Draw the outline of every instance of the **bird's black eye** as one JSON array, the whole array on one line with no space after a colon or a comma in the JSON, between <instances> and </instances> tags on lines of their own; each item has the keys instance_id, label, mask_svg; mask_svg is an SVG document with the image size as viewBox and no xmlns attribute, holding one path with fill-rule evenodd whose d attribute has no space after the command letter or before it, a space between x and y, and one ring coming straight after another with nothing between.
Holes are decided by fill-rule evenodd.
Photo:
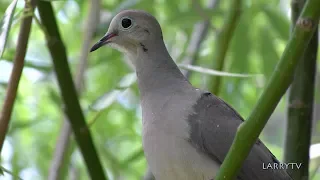
<instances>
[{"instance_id":1,"label":"bird's black eye","mask_svg":"<svg viewBox=\"0 0 320 180\"><path fill-rule=\"evenodd\" d=\"M132 25L132 23L131 19L127 18L126 18L122 19L122 20L121 24L123 28L127 29L128 28Z\"/></svg>"}]
</instances>

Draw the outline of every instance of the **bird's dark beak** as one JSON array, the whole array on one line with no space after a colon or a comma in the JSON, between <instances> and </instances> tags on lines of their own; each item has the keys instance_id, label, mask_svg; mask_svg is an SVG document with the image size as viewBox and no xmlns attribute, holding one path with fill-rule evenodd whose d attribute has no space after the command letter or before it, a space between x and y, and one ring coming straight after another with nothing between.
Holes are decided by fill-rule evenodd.
<instances>
[{"instance_id":1,"label":"bird's dark beak","mask_svg":"<svg viewBox=\"0 0 320 180\"><path fill-rule=\"evenodd\" d=\"M116 36L118 35L115 33L109 33L107 34L100 39L96 44L94 44L90 50L90 52L92 52L98 49L104 45L109 43L111 38L115 37Z\"/></svg>"}]
</instances>

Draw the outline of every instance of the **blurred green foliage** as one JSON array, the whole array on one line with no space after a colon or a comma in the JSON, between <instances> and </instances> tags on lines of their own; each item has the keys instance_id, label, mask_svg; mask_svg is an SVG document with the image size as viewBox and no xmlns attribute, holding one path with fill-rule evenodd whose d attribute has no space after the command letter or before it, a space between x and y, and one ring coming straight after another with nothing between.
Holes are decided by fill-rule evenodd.
<instances>
[{"instance_id":1,"label":"blurred green foliage","mask_svg":"<svg viewBox=\"0 0 320 180\"><path fill-rule=\"evenodd\" d=\"M63 106L52 69L51 58L45 45L44 34L38 24L33 22L32 32L30 37L24 72L19 88L10 128L1 157L1 165L13 173L26 180L46 179L63 120ZM236 73L248 73L265 74L263 79L223 77L222 90L219 96L233 106L244 118L248 116L279 59L289 36L290 21L289 16L289 0L243 0L242 15L234 34L225 59L225 71ZM98 26L92 44L97 40L107 31L110 18L122 9L143 9L155 15L162 26L165 41L174 59L178 61L188 54L186 50L195 23L204 20L203 14L211 18L211 26L208 34L203 42L199 51L199 55L196 66L211 67L214 63L215 43L216 35L223 22L229 6L229 1L221 1L218 7L213 11L206 8L207 0L198 1L184 0L101 0L101 22ZM113 103L102 111L94 123L90 126L97 149L104 166L110 179L140 179L145 172L146 164L143 154L141 140L141 120L137 87L134 83L130 92L117 97ZM89 66L85 73L84 88L83 92L79 98L88 122L94 119L97 113L90 110L90 106L101 96L117 87L120 80L124 76L132 71L125 62L123 56L118 52L109 48L89 55ZM75 74L79 59L84 29L83 25L88 13L88 1L82 0L51 1L54 6L61 34L67 49L70 66ZM17 42L17 38L23 5L23 1L19 0L4 55L0 62L0 103L3 101ZM262 138L274 154L281 160L285 118L285 101L282 100L264 131ZM70 159L80 179L89 179L86 170L79 152L75 149ZM195 86L206 89L210 76L199 73L192 73L191 81ZM11 0L1 0L0 5L0 17L2 17ZM6 179L14 178L10 175L4 174ZM198 3L199 7L193 4Z\"/></svg>"}]
</instances>

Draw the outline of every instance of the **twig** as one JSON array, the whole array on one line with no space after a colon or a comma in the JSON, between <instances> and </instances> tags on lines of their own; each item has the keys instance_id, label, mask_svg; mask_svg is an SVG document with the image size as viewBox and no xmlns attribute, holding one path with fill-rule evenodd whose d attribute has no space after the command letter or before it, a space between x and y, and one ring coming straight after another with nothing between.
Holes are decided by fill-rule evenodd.
<instances>
[{"instance_id":1,"label":"twig","mask_svg":"<svg viewBox=\"0 0 320 180\"><path fill-rule=\"evenodd\" d=\"M211 69L206 68L198 66L189 65L185 64L178 64L179 67L185 69L192 71L198 72L204 74L215 76L233 77L243 78L254 77L256 78L263 77L263 74L244 74L232 73L220 71L218 71Z\"/></svg>"},{"instance_id":2,"label":"twig","mask_svg":"<svg viewBox=\"0 0 320 180\"><path fill-rule=\"evenodd\" d=\"M318 45L318 32L316 30L297 67L292 84L290 88L288 109L286 138L284 158L284 162L292 162L303 163L300 169L288 169L289 173L291 174L293 179L308 179L309 175L309 149L311 141L311 132L313 112L313 104L315 84L316 64ZM292 0L292 21L293 27L297 20L305 2L305 0Z\"/></svg>"},{"instance_id":3,"label":"twig","mask_svg":"<svg viewBox=\"0 0 320 180\"><path fill-rule=\"evenodd\" d=\"M89 7L89 14L84 26L86 28L83 35L84 35L80 58L77 70L75 77L75 84L78 94L81 94L82 88L82 83L84 80L84 74L87 67L88 55L88 51L92 37L96 27L99 20L99 12L100 0L93 0L88 2L90 3ZM56 180L60 179L64 177L64 173L63 173L68 166L69 158L71 158L67 156L69 151L67 150L74 151L69 148L70 146L70 142L71 138L72 130L67 118L65 116L61 131L57 141L54 156L52 160L49 173L49 180Z\"/></svg>"},{"instance_id":4,"label":"twig","mask_svg":"<svg viewBox=\"0 0 320 180\"><path fill-rule=\"evenodd\" d=\"M79 176L79 169L75 166L77 165L73 165L69 168L71 169L69 173L70 180L79 180L80 179Z\"/></svg>"},{"instance_id":5,"label":"twig","mask_svg":"<svg viewBox=\"0 0 320 180\"><path fill-rule=\"evenodd\" d=\"M68 155L74 151L70 147L70 142L71 138L72 130L67 118L65 116L61 131L57 141L54 156L52 160L49 173L49 180L56 180L60 179L65 176L65 170L68 167L70 158ZM84 74L87 67L88 55L88 51L91 40L96 26L99 20L99 12L100 0L91 0L89 7L89 14L84 26L86 29L83 35L84 35L82 48L79 62L76 75L75 82L76 89L79 95L81 94L82 88L82 83L84 80Z\"/></svg>"},{"instance_id":6,"label":"twig","mask_svg":"<svg viewBox=\"0 0 320 180\"><path fill-rule=\"evenodd\" d=\"M67 171L67 168L70 162L67 160L68 156L67 157L70 147L69 148L70 142L70 137L72 133L70 123L69 123L67 118L65 116L63 123L56 145L53 158L51 162L49 171L48 180L54 180L63 179L64 176Z\"/></svg>"},{"instance_id":7,"label":"twig","mask_svg":"<svg viewBox=\"0 0 320 180\"><path fill-rule=\"evenodd\" d=\"M41 71L45 73L47 73L51 71L52 71L52 67L50 65L40 64L30 61L29 61L26 59L25 58L24 67L36 69L35 70ZM12 57L4 56L2 60L7 61L7 62L12 63L13 61Z\"/></svg>"},{"instance_id":8,"label":"twig","mask_svg":"<svg viewBox=\"0 0 320 180\"><path fill-rule=\"evenodd\" d=\"M18 40L17 48L13 64L13 67L12 72L9 81L8 87L3 106L0 115L0 152L1 152L3 145L10 121L18 88L20 79L24 65L24 60L26 53L28 44L29 36L31 29L32 20L32 16L29 16L24 18L21 24L19 33ZM35 0L31 0L30 2L26 2L25 7L26 8L32 7L33 8L28 11L33 11L37 1ZM30 3L30 5L27 4ZM26 11L23 12L26 13Z\"/></svg>"},{"instance_id":9,"label":"twig","mask_svg":"<svg viewBox=\"0 0 320 180\"><path fill-rule=\"evenodd\" d=\"M24 180L17 175L14 175L11 171L1 166L0 165L0 170L6 173L11 175L13 177L19 180ZM0 175L1 177L1 173Z\"/></svg>"},{"instance_id":10,"label":"twig","mask_svg":"<svg viewBox=\"0 0 320 180\"><path fill-rule=\"evenodd\" d=\"M267 122L270 116L276 107L279 101L289 86L291 84L295 68L303 54L310 40L313 35L318 24L320 13L319 9L320 5L320 0L308 0L298 20L295 28L289 41L281 58L274 71L268 84L255 107L247 120L239 127L233 143L215 179L216 180L230 180L235 178L243 162L246 158L253 145L256 141L263 128ZM246 143L242 143L245 138Z\"/></svg>"},{"instance_id":11,"label":"twig","mask_svg":"<svg viewBox=\"0 0 320 180\"><path fill-rule=\"evenodd\" d=\"M140 148L127 157L124 161L123 159L120 165L122 167L127 167L129 163L131 163L139 159L144 156L144 152L142 147Z\"/></svg>"},{"instance_id":12,"label":"twig","mask_svg":"<svg viewBox=\"0 0 320 180\"><path fill-rule=\"evenodd\" d=\"M214 69L221 71L224 69L225 58L232 38L237 25L240 18L241 12L241 10L242 0L232 0L230 5L231 5L229 13L226 16L225 22L220 31L217 35L216 42L216 47L215 45L216 51L214 61ZM221 79L222 81L222 77L215 76L217 77L212 77L210 83L209 82L210 88L211 86L210 91L214 94L218 95L219 94Z\"/></svg>"},{"instance_id":13,"label":"twig","mask_svg":"<svg viewBox=\"0 0 320 180\"><path fill-rule=\"evenodd\" d=\"M60 36L57 25L52 6L50 2L40 1L38 7L39 12L41 21L44 27L47 31L49 36L46 37L47 43L50 53L52 57L54 66L58 81L59 86L65 106L65 113L67 116L73 131L83 157L87 167L88 172L92 180L93 179L97 179L102 180L107 179L103 168L94 146L90 131L87 127L82 110L81 109L74 84L73 83L67 59L67 54Z\"/></svg>"},{"instance_id":14,"label":"twig","mask_svg":"<svg viewBox=\"0 0 320 180\"><path fill-rule=\"evenodd\" d=\"M205 20L209 20L209 23L211 19L211 16L206 13L204 8L202 7L200 2L196 0L192 0L192 7L195 11L196 9L197 14L198 14ZM209 1L207 6L208 10L210 9L216 11L216 7L219 5L220 1L221 0L211 0ZM210 23L208 25L209 29L210 28L214 31L216 31L216 28Z\"/></svg>"},{"instance_id":15,"label":"twig","mask_svg":"<svg viewBox=\"0 0 320 180\"><path fill-rule=\"evenodd\" d=\"M182 61L183 64L191 64L191 65L195 64L198 57L199 51L200 51L200 47L205 37L207 36L211 18L205 17L204 21L199 22L194 25L193 30L191 35L191 39L189 44L187 48L187 54ZM214 10L217 5L219 4L220 0L210 0L208 4L208 8ZM188 79L191 74L191 72L189 71L182 71ZM197 2L193 0L193 3L198 4Z\"/></svg>"}]
</instances>

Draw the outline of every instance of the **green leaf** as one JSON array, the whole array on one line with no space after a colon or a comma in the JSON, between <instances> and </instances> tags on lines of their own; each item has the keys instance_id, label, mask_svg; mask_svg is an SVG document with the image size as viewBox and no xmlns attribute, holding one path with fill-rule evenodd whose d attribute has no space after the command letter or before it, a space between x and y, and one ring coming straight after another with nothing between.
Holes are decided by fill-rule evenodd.
<instances>
[{"instance_id":1,"label":"green leaf","mask_svg":"<svg viewBox=\"0 0 320 180\"><path fill-rule=\"evenodd\" d=\"M13 177L18 178L16 179L23 180L19 177L14 175L11 171L7 169L2 166L0 166L0 176L3 176L4 174L4 172L12 176Z\"/></svg>"},{"instance_id":2,"label":"green leaf","mask_svg":"<svg viewBox=\"0 0 320 180\"><path fill-rule=\"evenodd\" d=\"M137 73L130 73L126 75L119 81L118 86L120 88L126 88L130 87L133 83L135 83L137 79L136 74Z\"/></svg>"},{"instance_id":3,"label":"green leaf","mask_svg":"<svg viewBox=\"0 0 320 180\"><path fill-rule=\"evenodd\" d=\"M241 18L237 27L234 33L231 41L231 45L229 50L230 54L229 59L226 59L225 69L229 71L239 73L250 72L250 55L253 51L252 40L253 28L247 28L254 26L249 22L253 16L253 11L249 11L244 13ZM236 108L243 108L241 102L244 98L243 99L244 94L241 90L242 84L245 82L243 78L223 78L223 84L221 92L221 96L228 102L232 104ZM245 109L241 109L242 112ZM244 44L245 41L245 46Z\"/></svg>"},{"instance_id":4,"label":"green leaf","mask_svg":"<svg viewBox=\"0 0 320 180\"><path fill-rule=\"evenodd\" d=\"M120 165L124 168L129 166L129 164L135 161L140 159L140 158L144 156L144 152L142 147L140 148L130 155L124 160L122 161Z\"/></svg>"},{"instance_id":5,"label":"green leaf","mask_svg":"<svg viewBox=\"0 0 320 180\"><path fill-rule=\"evenodd\" d=\"M91 110L96 111L100 111L109 107L117 98L124 90L120 90L114 89L107 93L102 96L95 101L90 107Z\"/></svg>"},{"instance_id":6,"label":"green leaf","mask_svg":"<svg viewBox=\"0 0 320 180\"><path fill-rule=\"evenodd\" d=\"M3 168L4 167L0 166L0 176L4 176L4 171L2 170Z\"/></svg>"},{"instance_id":7,"label":"green leaf","mask_svg":"<svg viewBox=\"0 0 320 180\"><path fill-rule=\"evenodd\" d=\"M136 4L140 3L141 0L126 0L122 2L116 7L117 8L113 10L113 15L115 15L119 12L123 10L131 8L133 6L138 5Z\"/></svg>"},{"instance_id":8,"label":"green leaf","mask_svg":"<svg viewBox=\"0 0 320 180\"><path fill-rule=\"evenodd\" d=\"M260 27L259 30L263 36L258 36L259 40L260 38L259 42L264 42L257 45L260 56L262 60L264 74L269 78L274 69L276 64L280 58L275 48L276 48L274 41L275 39L270 32L272 32L270 28Z\"/></svg>"},{"instance_id":9,"label":"green leaf","mask_svg":"<svg viewBox=\"0 0 320 180\"><path fill-rule=\"evenodd\" d=\"M260 9L262 9L270 23L279 35L279 37L283 39L284 40L288 40L289 38L289 31L290 27L288 18L286 18L284 13L283 13L278 9L273 7L267 6Z\"/></svg>"},{"instance_id":10,"label":"green leaf","mask_svg":"<svg viewBox=\"0 0 320 180\"><path fill-rule=\"evenodd\" d=\"M38 123L45 122L41 119L36 119L38 120L34 120L25 122L18 122L14 121L11 125L10 129L8 133L8 134L12 134L18 130L20 130L26 128L32 128L30 127L38 125Z\"/></svg>"},{"instance_id":11,"label":"green leaf","mask_svg":"<svg viewBox=\"0 0 320 180\"><path fill-rule=\"evenodd\" d=\"M203 8L203 10L200 15L200 13L193 9L192 9L189 11L182 12L178 13L175 13L175 16L171 16L168 20L169 23L172 24L176 25L180 27L189 27L193 25L197 22L203 20L204 20L207 18L211 18L214 16L222 15L223 14L221 11L217 10L213 10L209 8ZM206 15L205 16L205 17L202 16Z\"/></svg>"},{"instance_id":12,"label":"green leaf","mask_svg":"<svg viewBox=\"0 0 320 180\"><path fill-rule=\"evenodd\" d=\"M7 40L7 36L8 37L12 22L15 9L16 8L17 0L13 0L6 10L4 15L0 22L0 28L1 26L0 33L0 58L1 58L4 52Z\"/></svg>"},{"instance_id":13,"label":"green leaf","mask_svg":"<svg viewBox=\"0 0 320 180\"><path fill-rule=\"evenodd\" d=\"M110 91L103 95L94 102L89 108L90 109L94 111L100 111L107 108L115 102L119 96L126 93L130 86L134 84L136 81L136 77L135 73L130 73L126 75L118 82L117 88L116 88Z\"/></svg>"}]
</instances>

